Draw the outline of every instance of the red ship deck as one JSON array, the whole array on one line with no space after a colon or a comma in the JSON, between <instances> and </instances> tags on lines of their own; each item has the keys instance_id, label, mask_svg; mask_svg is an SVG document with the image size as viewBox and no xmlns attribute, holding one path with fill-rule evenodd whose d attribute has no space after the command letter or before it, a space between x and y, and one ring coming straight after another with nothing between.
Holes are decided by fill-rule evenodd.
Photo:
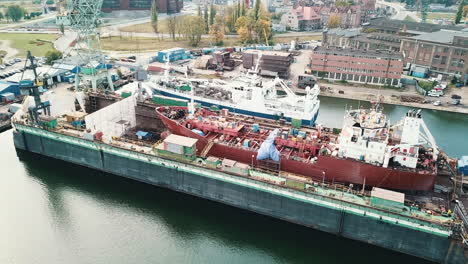
<instances>
[{"instance_id":1,"label":"red ship deck","mask_svg":"<svg viewBox=\"0 0 468 264\"><path fill-rule=\"evenodd\" d=\"M174 107L168 108L162 107L157 110L159 115L165 125L171 133L198 139L197 148L200 154L210 141L214 143L205 155L231 159L255 166L263 166L268 163L279 170L306 176L318 181L348 183L392 189L405 190L416 190L427 191L433 188L435 180L435 170L429 167L425 170L418 170L401 167L396 168L390 167L386 168L351 159L345 159L330 155L333 150L329 143L337 141L337 135L319 130L306 128L308 134L313 135L314 140L293 140L279 136L274 141L281 154L281 160L277 163L270 161L257 161L257 152L261 144L274 128L292 128L289 126L269 121L266 125L260 126L257 132L253 132L253 123L238 122L239 116L226 115L222 117L203 109L194 119L186 118L186 107ZM200 130L204 135L196 134L192 129ZM244 145L248 139L248 146Z\"/></svg>"}]
</instances>

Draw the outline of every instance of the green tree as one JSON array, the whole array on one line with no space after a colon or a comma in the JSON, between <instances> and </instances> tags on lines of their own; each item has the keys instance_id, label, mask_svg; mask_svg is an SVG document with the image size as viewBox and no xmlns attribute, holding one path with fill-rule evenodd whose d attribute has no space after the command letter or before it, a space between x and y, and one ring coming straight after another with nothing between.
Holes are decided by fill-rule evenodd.
<instances>
[{"instance_id":1,"label":"green tree","mask_svg":"<svg viewBox=\"0 0 468 264\"><path fill-rule=\"evenodd\" d=\"M214 22L216 14L216 10L213 5L214 4L211 4L210 9L209 24L210 26L214 24Z\"/></svg>"},{"instance_id":2,"label":"green tree","mask_svg":"<svg viewBox=\"0 0 468 264\"><path fill-rule=\"evenodd\" d=\"M241 13L241 6L239 0L237 3L236 14L237 18L241 17L242 16Z\"/></svg>"},{"instance_id":3,"label":"green tree","mask_svg":"<svg viewBox=\"0 0 468 264\"><path fill-rule=\"evenodd\" d=\"M54 4L54 0L47 0L46 3L48 5L53 5Z\"/></svg>"},{"instance_id":4,"label":"green tree","mask_svg":"<svg viewBox=\"0 0 468 264\"><path fill-rule=\"evenodd\" d=\"M157 8L156 1L154 1L152 2L151 11L151 26L152 26L155 33L158 33L158 12Z\"/></svg>"},{"instance_id":5,"label":"green tree","mask_svg":"<svg viewBox=\"0 0 468 264\"><path fill-rule=\"evenodd\" d=\"M460 0L460 2L455 18L455 24L459 24L461 20L463 13L463 11L465 0Z\"/></svg>"},{"instance_id":6,"label":"green tree","mask_svg":"<svg viewBox=\"0 0 468 264\"><path fill-rule=\"evenodd\" d=\"M177 27L177 16L174 16L172 15L168 17L166 21L167 21L167 27L171 36L174 41L175 39Z\"/></svg>"},{"instance_id":7,"label":"green tree","mask_svg":"<svg viewBox=\"0 0 468 264\"><path fill-rule=\"evenodd\" d=\"M46 59L46 63L50 65L55 61L62 58L62 52L61 52L57 50L52 50L54 51L48 51L45 55Z\"/></svg>"},{"instance_id":8,"label":"green tree","mask_svg":"<svg viewBox=\"0 0 468 264\"><path fill-rule=\"evenodd\" d=\"M243 1L242 0L241 12L241 16L245 16L246 14L245 2Z\"/></svg>"},{"instance_id":9,"label":"green tree","mask_svg":"<svg viewBox=\"0 0 468 264\"><path fill-rule=\"evenodd\" d=\"M201 17L202 17L202 12L201 7L202 6L198 5L198 16Z\"/></svg>"},{"instance_id":10,"label":"green tree","mask_svg":"<svg viewBox=\"0 0 468 264\"><path fill-rule=\"evenodd\" d=\"M205 33L208 33L209 29L209 18L208 9L207 5L205 5L204 10L204 17L205 29Z\"/></svg>"},{"instance_id":11,"label":"green tree","mask_svg":"<svg viewBox=\"0 0 468 264\"><path fill-rule=\"evenodd\" d=\"M65 27L63 23L61 23L59 27L60 32L61 32L63 35L65 31Z\"/></svg>"},{"instance_id":12,"label":"green tree","mask_svg":"<svg viewBox=\"0 0 468 264\"><path fill-rule=\"evenodd\" d=\"M25 12L23 8L18 5L13 5L8 7L6 13L11 20L15 22L19 21L20 20L24 17Z\"/></svg>"},{"instance_id":13,"label":"green tree","mask_svg":"<svg viewBox=\"0 0 468 264\"><path fill-rule=\"evenodd\" d=\"M255 2L254 11L254 20L257 21L258 21L259 17L260 8L261 4L261 1L260 0L256 0Z\"/></svg>"},{"instance_id":14,"label":"green tree","mask_svg":"<svg viewBox=\"0 0 468 264\"><path fill-rule=\"evenodd\" d=\"M4 16L2 12L0 12L0 21L4 19Z\"/></svg>"},{"instance_id":15,"label":"green tree","mask_svg":"<svg viewBox=\"0 0 468 264\"><path fill-rule=\"evenodd\" d=\"M205 33L205 23L203 18L199 16L187 16L185 17L184 18L184 33L189 42L190 45L196 47L199 43L201 39L201 35Z\"/></svg>"}]
</instances>

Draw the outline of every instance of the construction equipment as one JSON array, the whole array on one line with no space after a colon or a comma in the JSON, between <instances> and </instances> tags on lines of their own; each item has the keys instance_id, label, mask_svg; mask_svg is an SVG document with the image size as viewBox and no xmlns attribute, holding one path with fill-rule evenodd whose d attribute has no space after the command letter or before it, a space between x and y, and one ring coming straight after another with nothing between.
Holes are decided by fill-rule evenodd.
<instances>
[{"instance_id":1,"label":"construction equipment","mask_svg":"<svg viewBox=\"0 0 468 264\"><path fill-rule=\"evenodd\" d=\"M37 66L35 57L28 50L24 70L19 85L21 90L34 98L34 106L30 106L28 109L30 120L35 124L39 124L39 110L43 109L45 115L50 116L50 102L46 101L42 102L40 96L39 87L46 88L46 84L38 75L36 70ZM25 70L32 70L34 74L34 80L23 80ZM30 64L28 67L27 65L29 60Z\"/></svg>"}]
</instances>

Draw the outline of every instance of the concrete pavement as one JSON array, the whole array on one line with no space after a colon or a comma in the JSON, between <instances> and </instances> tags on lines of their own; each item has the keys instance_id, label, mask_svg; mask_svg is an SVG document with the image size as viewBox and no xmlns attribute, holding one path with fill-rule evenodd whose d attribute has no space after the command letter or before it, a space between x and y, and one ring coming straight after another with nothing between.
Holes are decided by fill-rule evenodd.
<instances>
[{"instance_id":1,"label":"concrete pavement","mask_svg":"<svg viewBox=\"0 0 468 264\"><path fill-rule=\"evenodd\" d=\"M408 12L405 8L404 3L394 2L387 2L383 0L378 0L376 5L383 6L387 6L391 8L395 11L395 14L390 18L398 20L403 20L408 16L415 20L417 22L421 22L421 19L417 16L417 12L409 11Z\"/></svg>"}]
</instances>

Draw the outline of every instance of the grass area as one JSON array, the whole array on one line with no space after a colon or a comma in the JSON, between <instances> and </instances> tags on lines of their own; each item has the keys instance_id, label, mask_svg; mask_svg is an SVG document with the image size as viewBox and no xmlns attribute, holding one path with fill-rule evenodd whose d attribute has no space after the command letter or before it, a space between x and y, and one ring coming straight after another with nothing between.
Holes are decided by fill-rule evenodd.
<instances>
[{"instance_id":1,"label":"grass area","mask_svg":"<svg viewBox=\"0 0 468 264\"><path fill-rule=\"evenodd\" d=\"M407 15L404 19L405 21L414 22L418 22L410 16Z\"/></svg>"},{"instance_id":2,"label":"grass area","mask_svg":"<svg viewBox=\"0 0 468 264\"><path fill-rule=\"evenodd\" d=\"M46 51L54 50L53 44L49 42L43 42L37 40L51 41L55 41L57 37L56 35L46 34L32 34L10 33L0 33L0 39L5 40L10 40L10 44L12 48L18 49L18 56L26 56L27 51L30 50L34 56L43 56L48 52Z\"/></svg>"},{"instance_id":3,"label":"grass area","mask_svg":"<svg viewBox=\"0 0 468 264\"><path fill-rule=\"evenodd\" d=\"M154 31L153 27L152 27L150 22L146 22L146 23L132 25L120 28L120 31L125 32L144 33L153 33ZM158 24L158 29L159 33L169 33L166 21L164 20L159 23Z\"/></svg>"},{"instance_id":4,"label":"grass area","mask_svg":"<svg viewBox=\"0 0 468 264\"><path fill-rule=\"evenodd\" d=\"M162 50L176 47L187 48L195 48L189 45L188 41L179 39L173 40L169 38L165 38L161 40L156 38L148 38L136 37L132 38L124 37L111 37L113 38L105 37L101 39L101 45L104 50L123 51L139 50L141 51L158 50ZM274 37L275 43L288 43L292 40L302 41L311 40L316 40L321 39L321 36L306 36L302 37ZM237 37L224 38L224 46L230 46L241 45ZM202 39L197 47L210 47L211 38L202 38Z\"/></svg>"},{"instance_id":5,"label":"grass area","mask_svg":"<svg viewBox=\"0 0 468 264\"><path fill-rule=\"evenodd\" d=\"M450 19L454 20L456 14L454 13L441 13L435 12L437 13L429 12L427 14L427 18L428 20L441 19ZM419 17L421 17L421 13L418 12L417 15Z\"/></svg>"}]
</instances>

